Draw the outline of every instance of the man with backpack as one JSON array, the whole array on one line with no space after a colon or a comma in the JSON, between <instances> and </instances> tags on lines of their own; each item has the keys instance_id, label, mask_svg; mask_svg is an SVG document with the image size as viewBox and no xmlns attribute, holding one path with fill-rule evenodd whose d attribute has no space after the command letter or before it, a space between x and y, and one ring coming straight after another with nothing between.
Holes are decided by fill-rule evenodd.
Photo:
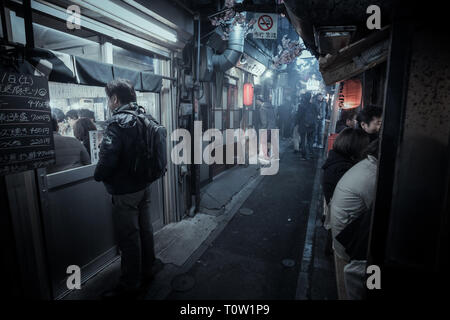
<instances>
[{"instance_id":1,"label":"man with backpack","mask_svg":"<svg viewBox=\"0 0 450 320\"><path fill-rule=\"evenodd\" d=\"M148 148L148 141L153 137L147 137L148 129L158 129L157 122L152 122L153 127L143 121L145 117L143 110L136 103L136 94L134 88L128 81L119 79L109 82L105 88L108 99L108 106L112 113L112 117L107 122L99 152L99 159L94 176L95 180L103 182L108 192L112 195L113 217L115 231L121 253L121 274L120 283L112 290L104 294L104 298L122 297L127 298L136 297L142 288L149 284L153 276L152 270L155 260L154 243L150 209L150 183L165 172L156 172L156 177L149 177L149 170L153 168L149 156L156 157ZM161 139L165 141L165 131Z\"/></svg>"}]
</instances>

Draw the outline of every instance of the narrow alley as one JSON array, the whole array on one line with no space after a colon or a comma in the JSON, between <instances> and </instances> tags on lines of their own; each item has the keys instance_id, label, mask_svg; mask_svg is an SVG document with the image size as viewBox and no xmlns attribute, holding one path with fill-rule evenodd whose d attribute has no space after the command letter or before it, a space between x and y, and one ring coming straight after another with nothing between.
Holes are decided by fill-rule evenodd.
<instances>
[{"instance_id":1,"label":"narrow alley","mask_svg":"<svg viewBox=\"0 0 450 320\"><path fill-rule=\"evenodd\" d=\"M215 239L211 241L206 249L186 274L194 279L195 283L191 289L184 292L173 290L167 299L193 300L198 299L219 299L224 300L243 299L258 300L262 299L277 300L291 300L296 298L297 291L303 289L298 287L300 274L304 268L301 264L314 259L313 244L305 249L305 238L309 227L308 220L314 210L313 229L320 220L316 215L317 209L311 209L315 205L319 205L313 191L318 192L319 185L314 176L319 175L317 168L318 158L307 162L301 162L299 155L292 153L292 148L288 148L281 156L279 174L264 177L251 193L225 228ZM327 291L319 292L324 296L314 298L335 299L332 263L330 259L327 270L322 270L322 282L329 281ZM249 209L254 213L247 215L239 211ZM309 278L313 270L305 270ZM310 292L303 298L312 298Z\"/></svg>"},{"instance_id":2,"label":"narrow alley","mask_svg":"<svg viewBox=\"0 0 450 320\"><path fill-rule=\"evenodd\" d=\"M450 54L449 29L444 5L385 0L0 0L0 250L3 290L9 298L21 300L47 300L62 304L72 301L136 301L175 312L175 316L195 315L180 305L198 303L192 312L204 312L202 302L214 306L236 301L265 301L269 307L309 300L386 300L404 298L438 299L448 280L450 189ZM277 314L267 311L268 320Z\"/></svg>"}]
</instances>

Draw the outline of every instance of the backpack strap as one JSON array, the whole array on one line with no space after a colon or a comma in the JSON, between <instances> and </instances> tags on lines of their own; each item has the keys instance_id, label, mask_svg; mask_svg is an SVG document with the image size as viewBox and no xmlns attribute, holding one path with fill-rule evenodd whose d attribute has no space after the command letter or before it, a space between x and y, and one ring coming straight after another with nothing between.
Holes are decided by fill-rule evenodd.
<instances>
[{"instance_id":1,"label":"backpack strap","mask_svg":"<svg viewBox=\"0 0 450 320\"><path fill-rule=\"evenodd\" d=\"M146 126L149 125L147 116L148 117L150 117L150 119L154 122L159 125L159 123L152 115L143 113L139 113L135 111L129 110L123 110L117 113L124 113L131 114L142 120Z\"/></svg>"}]
</instances>

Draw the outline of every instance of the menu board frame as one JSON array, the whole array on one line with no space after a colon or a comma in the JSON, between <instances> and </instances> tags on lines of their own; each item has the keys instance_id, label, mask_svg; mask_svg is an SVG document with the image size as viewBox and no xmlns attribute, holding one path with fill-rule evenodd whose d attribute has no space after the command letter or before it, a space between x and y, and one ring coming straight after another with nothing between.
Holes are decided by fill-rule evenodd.
<instances>
[{"instance_id":1,"label":"menu board frame","mask_svg":"<svg viewBox=\"0 0 450 320\"><path fill-rule=\"evenodd\" d=\"M0 176L49 166L55 163L55 154L49 97L48 81L46 77L23 73L0 66Z\"/></svg>"}]
</instances>

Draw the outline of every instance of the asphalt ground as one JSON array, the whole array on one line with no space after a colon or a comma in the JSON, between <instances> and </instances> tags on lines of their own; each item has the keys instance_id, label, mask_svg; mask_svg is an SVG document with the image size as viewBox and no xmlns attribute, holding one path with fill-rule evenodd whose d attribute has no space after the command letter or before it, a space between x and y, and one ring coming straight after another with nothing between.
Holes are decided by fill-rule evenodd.
<instances>
[{"instance_id":1,"label":"asphalt ground","mask_svg":"<svg viewBox=\"0 0 450 320\"><path fill-rule=\"evenodd\" d=\"M173 290L165 299L171 300L232 300L236 299L273 300L292 300L296 298L296 294L304 246L317 163L317 158L301 162L299 154L294 154L290 148L281 155L280 166L278 174L264 178L241 207L253 210L253 215L243 215L238 212L186 274L195 281L193 287L186 291ZM294 262L292 266L282 264L286 258Z\"/></svg>"}]
</instances>

